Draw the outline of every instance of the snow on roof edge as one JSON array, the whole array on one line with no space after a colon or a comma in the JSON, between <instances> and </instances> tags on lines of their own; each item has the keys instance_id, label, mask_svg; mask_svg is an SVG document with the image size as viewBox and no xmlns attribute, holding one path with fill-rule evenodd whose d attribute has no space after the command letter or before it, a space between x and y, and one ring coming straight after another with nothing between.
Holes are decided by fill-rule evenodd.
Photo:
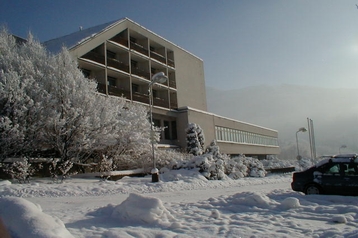
<instances>
[{"instance_id":1,"label":"snow on roof edge","mask_svg":"<svg viewBox=\"0 0 358 238\"><path fill-rule=\"evenodd\" d=\"M75 35L82 31L88 31L97 27L108 25L102 29L101 30L83 38L74 43L70 45L65 45L65 40L62 41L57 43L55 47L48 47L53 49L48 49L49 51L54 52L58 51L63 47L61 46L65 46L69 49L73 49L78 47L87 42L93 38L114 27L123 22L127 20L128 21L137 26L161 39L166 42L173 45L178 48L198 59L202 61L204 60L176 44L168 40L154 32L148 29L136 22L126 17L118 20L116 20L105 23L95 26L87 28L83 30L74 32L69 34L43 42L44 46L49 45L53 42L70 37Z\"/></svg>"}]
</instances>

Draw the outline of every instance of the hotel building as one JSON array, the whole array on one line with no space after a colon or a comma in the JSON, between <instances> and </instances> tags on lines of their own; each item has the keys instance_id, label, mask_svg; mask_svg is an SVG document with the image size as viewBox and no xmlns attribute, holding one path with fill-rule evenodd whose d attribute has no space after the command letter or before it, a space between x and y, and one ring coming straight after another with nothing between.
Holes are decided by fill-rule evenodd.
<instances>
[{"instance_id":1,"label":"hotel building","mask_svg":"<svg viewBox=\"0 0 358 238\"><path fill-rule=\"evenodd\" d=\"M153 74L163 71L169 80L164 83L153 83L153 119L154 125L164 127L158 147L167 148L186 148L186 135L185 130L189 123L196 123L203 129L206 140L205 146L209 145L211 141L215 139L222 152L233 155L242 154L263 158L267 155L279 154L278 131L224 117L207 112L206 92L203 60L182 48L129 19L126 18L86 29L81 29L74 33L48 41L43 43L48 50L54 53L59 52L63 46L67 47L71 55L78 60L78 65L86 77L92 78L98 82L98 92L113 96L123 96L129 101L149 106L148 86Z\"/></svg>"}]
</instances>

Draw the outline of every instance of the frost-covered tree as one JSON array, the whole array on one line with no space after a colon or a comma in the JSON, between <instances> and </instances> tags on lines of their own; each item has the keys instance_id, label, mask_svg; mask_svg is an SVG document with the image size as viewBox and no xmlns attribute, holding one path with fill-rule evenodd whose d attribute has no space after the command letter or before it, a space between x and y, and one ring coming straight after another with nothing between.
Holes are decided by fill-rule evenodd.
<instances>
[{"instance_id":1,"label":"frost-covered tree","mask_svg":"<svg viewBox=\"0 0 358 238\"><path fill-rule=\"evenodd\" d=\"M29 159L24 159L22 160L16 161L11 164L9 164L5 165L3 169L5 173L6 173L12 177L12 178L17 180L20 183L24 183L29 182L29 178L36 172L36 170L28 160Z\"/></svg>"},{"instance_id":2,"label":"frost-covered tree","mask_svg":"<svg viewBox=\"0 0 358 238\"><path fill-rule=\"evenodd\" d=\"M196 156L199 155L203 154L204 150L204 146L205 140L204 134L202 128L198 125L194 123L190 123L187 128L186 130L187 152Z\"/></svg>"},{"instance_id":3,"label":"frost-covered tree","mask_svg":"<svg viewBox=\"0 0 358 238\"><path fill-rule=\"evenodd\" d=\"M38 42L37 44L30 35L28 43L19 45L15 41L4 28L0 33L0 155L2 159L10 155L15 155L19 156L30 153L33 149L33 145L37 145L38 135L38 129L41 128L42 116L40 112L43 108L42 104L47 98L45 93L36 81L37 78L43 77L42 72L36 67L44 60L42 59L46 54Z\"/></svg>"},{"instance_id":4,"label":"frost-covered tree","mask_svg":"<svg viewBox=\"0 0 358 238\"><path fill-rule=\"evenodd\" d=\"M43 155L51 151L51 155L59 158L61 163L68 161L74 162L78 161L85 162L89 159L100 159L102 155L110 156L117 163L127 162L132 166L138 165L142 166L145 162L146 154L150 149L150 124L147 118L147 112L146 108L126 102L124 98L106 96L97 92L97 82L84 77L76 62L65 48L57 55L50 55L43 46L30 35L27 42L18 45L6 30L1 30L0 35L0 155L2 159L11 156L32 156Z\"/></svg>"}]
</instances>

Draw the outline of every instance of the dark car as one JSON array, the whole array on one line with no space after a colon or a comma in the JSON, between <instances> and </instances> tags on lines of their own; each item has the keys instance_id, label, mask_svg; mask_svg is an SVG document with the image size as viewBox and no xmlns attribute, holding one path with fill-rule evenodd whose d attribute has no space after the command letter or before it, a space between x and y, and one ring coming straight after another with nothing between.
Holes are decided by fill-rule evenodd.
<instances>
[{"instance_id":1,"label":"dark car","mask_svg":"<svg viewBox=\"0 0 358 238\"><path fill-rule=\"evenodd\" d=\"M293 180L290 187L295 191L302 192L306 194L321 194L344 195L349 195L358 196L358 154L347 154L345 155L337 155L324 159L316 164L316 165L304 171L293 173Z\"/></svg>"}]
</instances>

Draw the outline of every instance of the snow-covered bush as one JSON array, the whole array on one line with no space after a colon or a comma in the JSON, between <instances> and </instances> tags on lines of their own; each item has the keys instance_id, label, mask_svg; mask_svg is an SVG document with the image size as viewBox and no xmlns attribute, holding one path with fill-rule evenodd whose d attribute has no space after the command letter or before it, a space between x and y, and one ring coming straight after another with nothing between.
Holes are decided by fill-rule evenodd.
<instances>
[{"instance_id":1,"label":"snow-covered bush","mask_svg":"<svg viewBox=\"0 0 358 238\"><path fill-rule=\"evenodd\" d=\"M179 151L172 149L159 149L161 150L156 150L155 153L156 163L158 168L164 168L179 169L184 167L186 168L187 166L182 164L187 164L187 163L192 156L192 155ZM152 163L152 154L150 154L149 159L149 164Z\"/></svg>"},{"instance_id":2,"label":"snow-covered bush","mask_svg":"<svg viewBox=\"0 0 358 238\"><path fill-rule=\"evenodd\" d=\"M114 170L116 168L114 164L113 165L113 160L107 156L106 155L102 155L102 158L98 164L98 172L102 172L101 177L104 181L105 180L109 179L110 176L104 172L109 172Z\"/></svg>"},{"instance_id":3,"label":"snow-covered bush","mask_svg":"<svg viewBox=\"0 0 358 238\"><path fill-rule=\"evenodd\" d=\"M73 166L73 162L70 160L64 161L60 161L57 159L53 159L50 164L49 167L49 171L54 182L58 182L56 181L62 182L71 176L76 174L76 172L70 172L70 171Z\"/></svg>"},{"instance_id":4,"label":"snow-covered bush","mask_svg":"<svg viewBox=\"0 0 358 238\"><path fill-rule=\"evenodd\" d=\"M16 161L10 164L5 165L3 169L3 171L9 175L14 179L15 179L20 183L24 183L29 182L30 177L36 172L36 170L33 165L29 163L28 159L24 159L22 160Z\"/></svg>"},{"instance_id":5,"label":"snow-covered bush","mask_svg":"<svg viewBox=\"0 0 358 238\"><path fill-rule=\"evenodd\" d=\"M204 133L200 126L194 123L190 123L187 128L186 130L187 138L186 136L187 148L187 152L196 156L199 155L203 154L204 150L204 146L205 140Z\"/></svg>"},{"instance_id":6,"label":"snow-covered bush","mask_svg":"<svg viewBox=\"0 0 358 238\"><path fill-rule=\"evenodd\" d=\"M221 180L229 178L233 179L237 179L249 176L254 177L266 177L266 172L262 163L256 158L246 157L243 155L231 158L230 155L222 154L214 139L208 147L205 154L198 156L193 156L189 159L184 159L173 161L167 165L167 169L198 169L207 179L212 180Z\"/></svg>"}]
</instances>

